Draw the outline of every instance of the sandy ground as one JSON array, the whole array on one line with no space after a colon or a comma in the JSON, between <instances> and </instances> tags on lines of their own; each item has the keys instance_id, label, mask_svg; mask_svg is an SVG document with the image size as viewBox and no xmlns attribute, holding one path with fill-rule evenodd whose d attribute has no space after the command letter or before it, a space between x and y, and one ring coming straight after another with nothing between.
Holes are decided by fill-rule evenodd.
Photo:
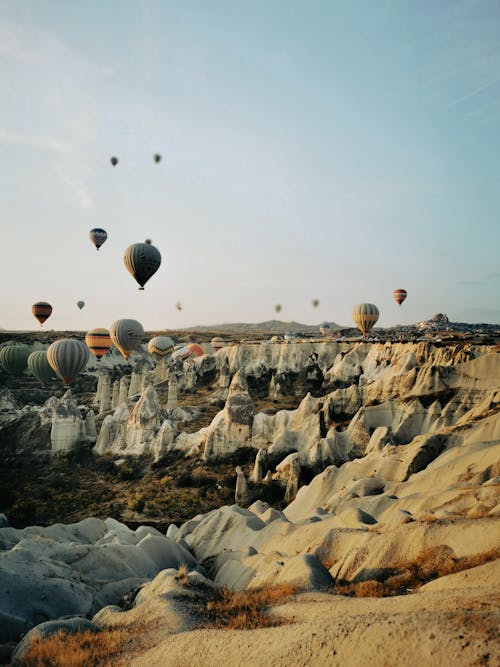
<instances>
[{"instance_id":1,"label":"sandy ground","mask_svg":"<svg viewBox=\"0 0 500 667\"><path fill-rule=\"evenodd\" d=\"M500 595L494 585L498 580L500 565L499 561L469 571L465 582L463 573L443 578L439 591L423 589L409 595L386 598L351 598L323 593L308 593L299 595L271 611L289 622L277 627L246 631L183 628L168 614L154 618L155 614L149 616L148 629L129 653L125 664L131 667L245 667L249 666L298 667L309 665L389 667L458 666L500 665Z\"/></svg>"}]
</instances>

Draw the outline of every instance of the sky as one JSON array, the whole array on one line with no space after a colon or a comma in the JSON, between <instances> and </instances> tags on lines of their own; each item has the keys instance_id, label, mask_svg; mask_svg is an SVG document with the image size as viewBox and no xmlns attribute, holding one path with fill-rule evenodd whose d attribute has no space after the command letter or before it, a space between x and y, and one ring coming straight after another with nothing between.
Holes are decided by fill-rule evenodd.
<instances>
[{"instance_id":1,"label":"sky","mask_svg":"<svg viewBox=\"0 0 500 667\"><path fill-rule=\"evenodd\" d=\"M134 318L150 330L229 322L257 322L276 318L275 304L282 304L280 319L314 324L326 320L350 327L353 305L367 301L379 306L381 326L418 322L442 311L453 321L500 323L500 3L496 0L73 0L0 0L0 219L2 258L0 262L1 329L37 329L30 305L47 300L54 309L45 329L66 330L108 326L118 318ZM142 293L122 262L126 246L150 238L162 254L162 265ZM107 241L97 253L87 234L95 226L108 230ZM409 297L400 308L391 297L394 288L406 288ZM164 159L157 165L151 156L158 151ZM113 154L120 160L114 169L108 161Z\"/></svg>"}]
</instances>

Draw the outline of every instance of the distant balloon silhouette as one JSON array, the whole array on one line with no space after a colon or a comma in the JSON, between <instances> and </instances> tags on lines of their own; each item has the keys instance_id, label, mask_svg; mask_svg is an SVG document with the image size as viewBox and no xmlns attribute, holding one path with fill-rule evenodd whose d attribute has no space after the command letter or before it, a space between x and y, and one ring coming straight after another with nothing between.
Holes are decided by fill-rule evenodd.
<instances>
[{"instance_id":1,"label":"distant balloon silhouette","mask_svg":"<svg viewBox=\"0 0 500 667\"><path fill-rule=\"evenodd\" d=\"M377 307L374 304L364 303L354 307L352 318L356 325L364 335L372 328L379 318L379 312Z\"/></svg>"},{"instance_id":2,"label":"distant balloon silhouette","mask_svg":"<svg viewBox=\"0 0 500 667\"><path fill-rule=\"evenodd\" d=\"M109 350L113 344L108 330L104 328L95 328L88 331L85 337L85 342L89 349L99 361Z\"/></svg>"},{"instance_id":3,"label":"distant balloon silhouette","mask_svg":"<svg viewBox=\"0 0 500 667\"><path fill-rule=\"evenodd\" d=\"M104 229L100 228L93 228L89 233L90 240L93 242L97 250L103 245L107 238L107 233Z\"/></svg>"},{"instance_id":4,"label":"distant balloon silhouette","mask_svg":"<svg viewBox=\"0 0 500 667\"><path fill-rule=\"evenodd\" d=\"M395 289L393 292L393 297L398 304L400 306L407 297L407 291L403 289Z\"/></svg>"},{"instance_id":5,"label":"distant balloon silhouette","mask_svg":"<svg viewBox=\"0 0 500 667\"><path fill-rule=\"evenodd\" d=\"M331 331L331 325L327 322L326 321L322 323L319 328L322 335L325 335Z\"/></svg>"},{"instance_id":6,"label":"distant balloon silhouette","mask_svg":"<svg viewBox=\"0 0 500 667\"><path fill-rule=\"evenodd\" d=\"M281 312L282 308L281 304L277 304L275 307L275 311L278 313Z\"/></svg>"},{"instance_id":7,"label":"distant balloon silhouette","mask_svg":"<svg viewBox=\"0 0 500 667\"><path fill-rule=\"evenodd\" d=\"M177 302L176 304L176 308L179 312L180 311L182 310L182 306L180 302Z\"/></svg>"},{"instance_id":8,"label":"distant balloon silhouette","mask_svg":"<svg viewBox=\"0 0 500 667\"><path fill-rule=\"evenodd\" d=\"M161 154L155 153L157 154L154 154L153 158L155 162L156 163L157 163L161 162L162 158Z\"/></svg>"},{"instance_id":9,"label":"distant balloon silhouette","mask_svg":"<svg viewBox=\"0 0 500 667\"><path fill-rule=\"evenodd\" d=\"M80 310L85 306L85 302L81 300L80 299L77 303L77 305Z\"/></svg>"},{"instance_id":10,"label":"distant balloon silhouette","mask_svg":"<svg viewBox=\"0 0 500 667\"><path fill-rule=\"evenodd\" d=\"M66 338L68 339L60 339L51 344L47 350L47 358L50 365L57 374L63 381L65 386L68 386L85 367L89 357L89 351L86 345L80 340Z\"/></svg>"},{"instance_id":11,"label":"distant balloon silhouette","mask_svg":"<svg viewBox=\"0 0 500 667\"><path fill-rule=\"evenodd\" d=\"M127 269L135 279L140 286L138 290L143 290L146 283L158 269L161 263L161 255L157 248L153 246L151 240L147 239L145 243L137 243L130 246L125 250L124 258L124 262Z\"/></svg>"},{"instance_id":12,"label":"distant balloon silhouette","mask_svg":"<svg viewBox=\"0 0 500 667\"><path fill-rule=\"evenodd\" d=\"M33 314L40 323L42 327L44 323L50 316L52 312L52 307L49 303L45 302L38 302L32 305L32 311Z\"/></svg>"},{"instance_id":13,"label":"distant balloon silhouette","mask_svg":"<svg viewBox=\"0 0 500 667\"><path fill-rule=\"evenodd\" d=\"M315 307L315 308L319 306L319 302L320 303L318 299L314 299L312 302L313 307Z\"/></svg>"},{"instance_id":14,"label":"distant balloon silhouette","mask_svg":"<svg viewBox=\"0 0 500 667\"><path fill-rule=\"evenodd\" d=\"M118 163L119 161L117 157L114 156L110 158L110 162L113 167L115 167Z\"/></svg>"}]
</instances>

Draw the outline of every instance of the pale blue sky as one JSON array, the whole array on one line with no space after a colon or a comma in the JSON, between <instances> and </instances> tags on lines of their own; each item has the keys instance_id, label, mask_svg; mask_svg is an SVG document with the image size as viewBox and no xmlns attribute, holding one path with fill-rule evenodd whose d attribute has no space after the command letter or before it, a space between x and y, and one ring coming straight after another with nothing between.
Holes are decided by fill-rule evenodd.
<instances>
[{"instance_id":1,"label":"pale blue sky","mask_svg":"<svg viewBox=\"0 0 500 667\"><path fill-rule=\"evenodd\" d=\"M444 311L452 320L500 322L500 3L496 1L375 0L131 1L4 0L0 2L0 219L2 239L0 328L36 328L30 305L39 299L51 302L55 310L45 327L59 329L108 327L115 318L132 317L149 329L275 318L274 304L282 303L281 319L314 323L329 319L348 326L353 305L366 300L379 305L381 325L418 321ZM123 265L125 246L150 237L163 255L163 265L141 293ZM104 226L110 238L98 254L87 237L93 226ZM406 287L410 296L400 309L391 298L393 288ZM116 169L108 165L111 154L121 159ZM159 166L151 158L156 150L164 156ZM75 305L79 298L87 302L82 312ZM174 307L179 299L184 307L180 314ZM313 310L313 297L322 303Z\"/></svg>"}]
</instances>

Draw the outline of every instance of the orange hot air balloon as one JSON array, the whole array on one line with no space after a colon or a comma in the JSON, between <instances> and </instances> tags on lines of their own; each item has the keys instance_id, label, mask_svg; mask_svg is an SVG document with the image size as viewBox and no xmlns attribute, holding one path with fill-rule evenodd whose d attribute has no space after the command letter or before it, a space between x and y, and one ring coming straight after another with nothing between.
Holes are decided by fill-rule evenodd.
<instances>
[{"instance_id":1,"label":"orange hot air balloon","mask_svg":"<svg viewBox=\"0 0 500 667\"><path fill-rule=\"evenodd\" d=\"M187 346L191 356L195 357L199 356L203 356L205 353L204 349L198 344L194 343L189 343Z\"/></svg>"},{"instance_id":2,"label":"orange hot air balloon","mask_svg":"<svg viewBox=\"0 0 500 667\"><path fill-rule=\"evenodd\" d=\"M393 292L393 297L398 304L400 306L407 297L407 291L403 289L395 289Z\"/></svg>"},{"instance_id":3,"label":"orange hot air balloon","mask_svg":"<svg viewBox=\"0 0 500 667\"><path fill-rule=\"evenodd\" d=\"M113 344L108 330L104 328L96 328L88 331L85 337L85 342L89 349L99 361L109 350Z\"/></svg>"},{"instance_id":4,"label":"orange hot air balloon","mask_svg":"<svg viewBox=\"0 0 500 667\"><path fill-rule=\"evenodd\" d=\"M52 313L52 307L49 303L45 302L38 302L32 305L32 311L33 314L40 323L42 327L44 323Z\"/></svg>"}]
</instances>

